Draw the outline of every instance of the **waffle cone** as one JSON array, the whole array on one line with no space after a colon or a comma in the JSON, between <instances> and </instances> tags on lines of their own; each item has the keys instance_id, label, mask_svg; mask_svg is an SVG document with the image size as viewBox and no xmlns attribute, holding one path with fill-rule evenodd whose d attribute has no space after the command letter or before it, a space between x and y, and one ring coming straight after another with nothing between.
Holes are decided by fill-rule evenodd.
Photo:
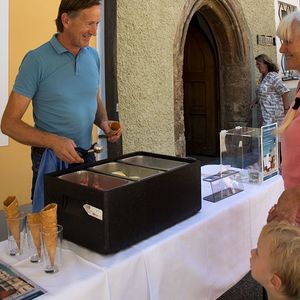
<instances>
[{"instance_id":1,"label":"waffle cone","mask_svg":"<svg viewBox=\"0 0 300 300\"><path fill-rule=\"evenodd\" d=\"M49 258L52 266L54 265L56 252L57 240L57 204L53 203L50 203L42 209L41 214L41 221L44 241Z\"/></svg>"},{"instance_id":2,"label":"waffle cone","mask_svg":"<svg viewBox=\"0 0 300 300\"><path fill-rule=\"evenodd\" d=\"M19 220L20 212L18 202L16 197L14 196L9 196L5 201L4 199L3 206L4 210L7 220L7 224L12 235L15 240L16 243L18 248L20 249L20 224Z\"/></svg>"},{"instance_id":3,"label":"waffle cone","mask_svg":"<svg viewBox=\"0 0 300 300\"><path fill-rule=\"evenodd\" d=\"M7 219L7 223L10 231L16 243L18 248L20 249L20 223L19 218L15 218L13 219Z\"/></svg>"},{"instance_id":4,"label":"waffle cone","mask_svg":"<svg viewBox=\"0 0 300 300\"><path fill-rule=\"evenodd\" d=\"M41 256L41 240L40 233L41 227L40 229L41 224L40 219L40 213L28 213L27 216L27 223L29 228L31 232L32 238L37 251L38 255Z\"/></svg>"},{"instance_id":5,"label":"waffle cone","mask_svg":"<svg viewBox=\"0 0 300 300\"><path fill-rule=\"evenodd\" d=\"M43 229L44 232L44 227L55 227L56 230L57 222L57 204L53 203L51 203L44 207L41 211L41 221Z\"/></svg>"},{"instance_id":6,"label":"waffle cone","mask_svg":"<svg viewBox=\"0 0 300 300\"><path fill-rule=\"evenodd\" d=\"M56 251L57 241L57 229L56 227L55 231L45 232L43 233L44 241L46 248L50 261L50 262L53 267L55 260Z\"/></svg>"},{"instance_id":7,"label":"waffle cone","mask_svg":"<svg viewBox=\"0 0 300 300\"><path fill-rule=\"evenodd\" d=\"M6 198L7 199L3 201L3 205L4 211L6 215L7 218L14 218L19 217L20 212L17 198L14 196L10 196Z\"/></svg>"},{"instance_id":8,"label":"waffle cone","mask_svg":"<svg viewBox=\"0 0 300 300\"><path fill-rule=\"evenodd\" d=\"M110 125L110 131L113 135L114 134L120 129L120 123L116 121L114 123L113 121Z\"/></svg>"}]
</instances>

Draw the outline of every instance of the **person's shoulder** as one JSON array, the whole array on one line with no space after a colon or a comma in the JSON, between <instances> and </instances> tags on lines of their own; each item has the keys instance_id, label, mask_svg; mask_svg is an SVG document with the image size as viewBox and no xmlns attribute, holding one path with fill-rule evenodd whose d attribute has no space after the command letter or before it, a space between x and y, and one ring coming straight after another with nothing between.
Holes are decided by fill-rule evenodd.
<instances>
[{"instance_id":1,"label":"person's shoulder","mask_svg":"<svg viewBox=\"0 0 300 300\"><path fill-rule=\"evenodd\" d=\"M50 47L50 43L49 41L41 45L34 49L29 50L26 54L24 58L30 59L28 58L35 59L33 58L37 59L37 58L48 54Z\"/></svg>"},{"instance_id":2,"label":"person's shoulder","mask_svg":"<svg viewBox=\"0 0 300 300\"><path fill-rule=\"evenodd\" d=\"M41 55L39 54L47 53L51 47L50 41L47 41L47 42L43 44L32 50L30 51L32 52Z\"/></svg>"},{"instance_id":3,"label":"person's shoulder","mask_svg":"<svg viewBox=\"0 0 300 300\"><path fill-rule=\"evenodd\" d=\"M88 46L89 47L85 47L86 51L91 54L95 56L99 56L97 51L96 48Z\"/></svg>"},{"instance_id":4,"label":"person's shoulder","mask_svg":"<svg viewBox=\"0 0 300 300\"><path fill-rule=\"evenodd\" d=\"M270 72L269 71L267 75L270 77L275 78L280 78L280 76L277 72L273 71Z\"/></svg>"},{"instance_id":5,"label":"person's shoulder","mask_svg":"<svg viewBox=\"0 0 300 300\"><path fill-rule=\"evenodd\" d=\"M269 81L276 82L282 84L284 84L280 75L278 75L280 74L274 71L273 71L271 72L270 72L267 74Z\"/></svg>"},{"instance_id":6,"label":"person's shoulder","mask_svg":"<svg viewBox=\"0 0 300 300\"><path fill-rule=\"evenodd\" d=\"M85 47L86 52L95 59L96 62L98 63L100 59L99 56L98 52L95 48L88 46L89 47Z\"/></svg>"}]
</instances>

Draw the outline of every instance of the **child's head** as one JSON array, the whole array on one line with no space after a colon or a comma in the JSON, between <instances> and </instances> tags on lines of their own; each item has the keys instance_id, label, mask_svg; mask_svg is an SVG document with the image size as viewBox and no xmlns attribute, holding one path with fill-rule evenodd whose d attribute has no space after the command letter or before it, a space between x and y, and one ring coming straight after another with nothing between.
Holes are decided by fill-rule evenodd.
<instances>
[{"instance_id":1,"label":"child's head","mask_svg":"<svg viewBox=\"0 0 300 300\"><path fill-rule=\"evenodd\" d=\"M300 299L300 228L292 225L286 222L276 222L274 221L264 226L259 237L257 248L251 250L251 258L250 260L252 277L262 285L267 291L269 296L284 296L288 299Z\"/></svg>"}]
</instances>

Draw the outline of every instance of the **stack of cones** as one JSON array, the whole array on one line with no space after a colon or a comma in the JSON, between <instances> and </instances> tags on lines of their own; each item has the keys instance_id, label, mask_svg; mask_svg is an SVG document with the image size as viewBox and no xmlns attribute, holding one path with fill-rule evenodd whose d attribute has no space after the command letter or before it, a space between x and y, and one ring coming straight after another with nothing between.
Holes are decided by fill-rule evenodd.
<instances>
[{"instance_id":1,"label":"stack of cones","mask_svg":"<svg viewBox=\"0 0 300 300\"><path fill-rule=\"evenodd\" d=\"M27 223L32 236L33 241L37 251L38 256L41 257L41 239L40 235L41 231L40 213L28 213L27 216Z\"/></svg>"},{"instance_id":2,"label":"stack of cones","mask_svg":"<svg viewBox=\"0 0 300 300\"><path fill-rule=\"evenodd\" d=\"M41 222L45 246L48 254L51 265L52 266L54 266L56 252L57 240L57 204L53 203L46 205L40 212L41 218Z\"/></svg>"},{"instance_id":3,"label":"stack of cones","mask_svg":"<svg viewBox=\"0 0 300 300\"><path fill-rule=\"evenodd\" d=\"M9 196L3 203L4 210L7 220L7 224L12 235L17 245L18 249L20 249L20 221L19 223L20 212L17 198L14 196Z\"/></svg>"}]
</instances>

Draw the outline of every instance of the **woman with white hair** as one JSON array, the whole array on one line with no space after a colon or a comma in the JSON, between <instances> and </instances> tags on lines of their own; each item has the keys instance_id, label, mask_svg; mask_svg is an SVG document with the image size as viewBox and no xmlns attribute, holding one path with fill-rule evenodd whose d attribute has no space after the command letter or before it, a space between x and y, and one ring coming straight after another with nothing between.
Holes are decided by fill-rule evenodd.
<instances>
[{"instance_id":1,"label":"woman with white hair","mask_svg":"<svg viewBox=\"0 0 300 300\"><path fill-rule=\"evenodd\" d=\"M283 123L279 128L279 134L281 135L282 147L282 172L285 188L293 187L300 184L300 140L299 136L300 128L300 111L297 110L300 105L300 92L298 88L295 101L292 104ZM282 40L282 44L279 51L285 56L287 63L287 68L290 69L300 71L300 12L296 11L283 18L278 27L277 32L278 37Z\"/></svg>"},{"instance_id":2,"label":"woman with white hair","mask_svg":"<svg viewBox=\"0 0 300 300\"><path fill-rule=\"evenodd\" d=\"M275 218L280 219L286 219L293 223L300 223L300 110L297 109L300 107L300 90L298 87L295 98L283 122L277 131L281 137L282 163L282 174L286 191L283 192L276 205L272 207L269 213L268 222ZM282 40L282 44L279 51L285 56L288 69L296 70L300 72L300 11L295 11L283 18L278 26L277 33L278 37Z\"/></svg>"}]
</instances>

